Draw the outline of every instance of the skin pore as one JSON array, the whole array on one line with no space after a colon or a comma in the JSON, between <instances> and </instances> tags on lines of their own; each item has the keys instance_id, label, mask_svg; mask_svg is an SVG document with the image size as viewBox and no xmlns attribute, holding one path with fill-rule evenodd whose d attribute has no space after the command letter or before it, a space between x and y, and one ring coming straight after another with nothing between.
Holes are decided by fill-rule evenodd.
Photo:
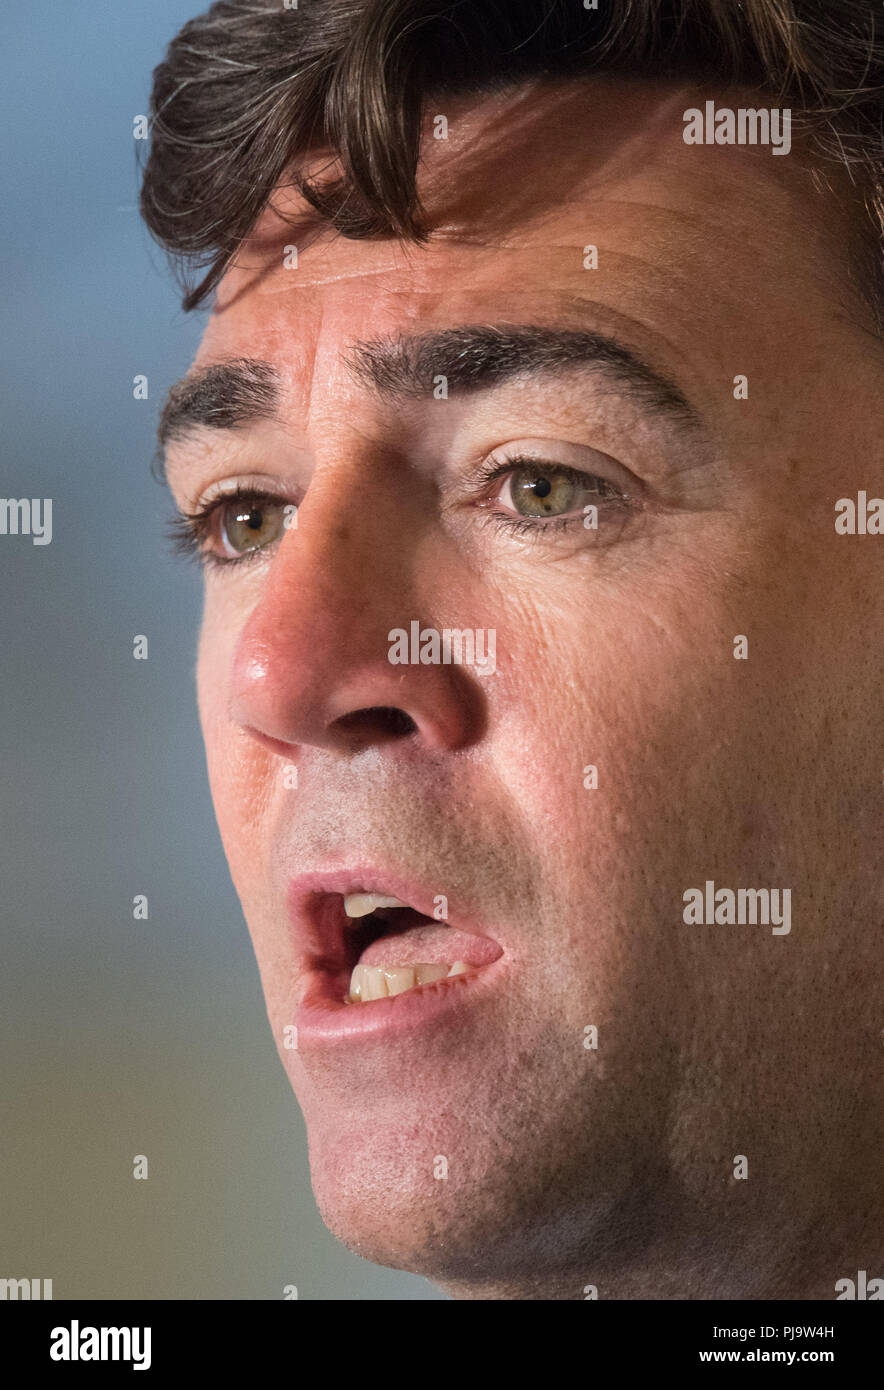
<instances>
[{"instance_id":1,"label":"skin pore","mask_svg":"<svg viewBox=\"0 0 884 1390\"><path fill-rule=\"evenodd\" d=\"M682 113L713 95L720 106L760 105L757 97L602 78L442 102L450 138L426 141L419 181L430 242L349 241L317 227L286 267L293 231L270 212L223 280L194 368L246 357L274 366L282 383L275 416L232 429L198 428L170 442L166 468L177 505L188 513L243 479L298 507L297 525L252 559L208 567L197 681L213 799L232 875L253 940L275 1039L307 1123L313 1186L326 1225L365 1258L425 1275L459 1297L619 1298L832 1298L836 1279L881 1264L880 927L882 540L835 534L835 500L882 492L878 420L883 358L849 278L840 201L789 159L762 148L684 145ZM282 1046L301 996L303 968L286 913L286 889L296 873L369 862L390 866L473 911L504 952L494 985L465 994L456 1022L343 1048ZM681 390L697 419L686 425L593 365L532 372L478 389L384 397L347 366L353 344L479 324L544 327L610 335ZM501 485L479 479L479 467L528 455L604 480L603 494L576 491L570 524L514 526ZM424 627L496 630L497 672L489 678L457 665L390 665L388 632L417 618ZM683 893L711 879L723 887L791 889L792 929L683 923ZM395 734L378 707L403 710L414 732ZM302 211L293 193L279 191L279 214ZM583 526L584 503L599 503L598 530ZM733 659L736 636L748 637L748 660ZM735 1156L747 1156L748 1179L734 1178ZM748 377L748 398L734 398L736 375Z\"/></svg>"}]
</instances>

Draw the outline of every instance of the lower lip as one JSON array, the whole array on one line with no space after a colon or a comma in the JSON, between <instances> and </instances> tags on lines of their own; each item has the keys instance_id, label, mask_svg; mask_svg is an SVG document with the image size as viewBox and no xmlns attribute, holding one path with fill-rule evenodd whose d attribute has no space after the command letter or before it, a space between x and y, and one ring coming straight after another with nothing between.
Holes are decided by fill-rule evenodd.
<instances>
[{"instance_id":1,"label":"lower lip","mask_svg":"<svg viewBox=\"0 0 884 1390\"><path fill-rule=\"evenodd\" d=\"M314 972L309 976L305 996L295 1015L298 1049L315 1044L338 1044L365 1039L389 1041L424 1028L453 1024L462 1011L478 1003L497 980L503 962L500 958L478 969L408 990L394 996L362 1003L344 1003L341 997L341 982L326 972Z\"/></svg>"}]
</instances>

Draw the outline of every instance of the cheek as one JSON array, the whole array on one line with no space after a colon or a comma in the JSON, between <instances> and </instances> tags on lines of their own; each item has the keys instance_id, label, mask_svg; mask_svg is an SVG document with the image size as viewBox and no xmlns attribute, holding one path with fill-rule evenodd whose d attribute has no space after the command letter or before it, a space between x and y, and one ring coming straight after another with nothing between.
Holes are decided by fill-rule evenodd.
<instances>
[{"instance_id":1,"label":"cheek","mask_svg":"<svg viewBox=\"0 0 884 1390\"><path fill-rule=\"evenodd\" d=\"M200 634L196 671L198 708L206 755L211 794L220 833L234 882L241 895L247 879L261 869L261 829L268 800L272 775L272 756L237 726L230 716L231 676L235 644L236 625L213 620L208 610Z\"/></svg>"},{"instance_id":2,"label":"cheek","mask_svg":"<svg viewBox=\"0 0 884 1390\"><path fill-rule=\"evenodd\" d=\"M534 836L542 832L559 842L580 837L619 807L632 779L640 779L648 737L661 714L654 707L665 684L672 685L673 671L666 672L668 657L626 637L620 614L615 621L579 601L564 606L557 595L545 604L535 596L508 628L495 685L491 735L498 774L508 789L512 804L526 809Z\"/></svg>"},{"instance_id":3,"label":"cheek","mask_svg":"<svg viewBox=\"0 0 884 1390\"><path fill-rule=\"evenodd\" d=\"M552 593L544 604L535 596L507 637L513 644L509 663L501 662L492 737L497 776L524 820L528 841L536 846L560 884L592 884L592 892L633 879L639 889L648 875L678 864L691 825L701 838L722 818L722 781L715 769L728 767L727 786L733 783L732 763L746 734L733 724L749 699L745 669L731 659L730 624L711 597L686 605L684 595L644 588L640 602L623 595L597 593L595 602L564 605Z\"/></svg>"}]
</instances>

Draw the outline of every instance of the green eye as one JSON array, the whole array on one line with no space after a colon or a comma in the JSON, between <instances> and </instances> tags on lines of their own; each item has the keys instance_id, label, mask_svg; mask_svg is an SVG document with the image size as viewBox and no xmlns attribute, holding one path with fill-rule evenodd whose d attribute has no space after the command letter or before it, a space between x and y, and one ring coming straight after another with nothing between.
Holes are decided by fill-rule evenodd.
<instances>
[{"instance_id":1,"label":"green eye","mask_svg":"<svg viewBox=\"0 0 884 1390\"><path fill-rule=\"evenodd\" d=\"M260 499L245 501L234 501L221 506L220 527L223 542L236 556L249 551L262 549L278 540L284 531L284 508L282 504Z\"/></svg>"},{"instance_id":2,"label":"green eye","mask_svg":"<svg viewBox=\"0 0 884 1390\"><path fill-rule=\"evenodd\" d=\"M536 466L523 466L512 469L500 500L510 503L518 515L526 517L539 517L558 516L577 509L581 492L585 491L569 473L555 468L546 469Z\"/></svg>"}]
</instances>

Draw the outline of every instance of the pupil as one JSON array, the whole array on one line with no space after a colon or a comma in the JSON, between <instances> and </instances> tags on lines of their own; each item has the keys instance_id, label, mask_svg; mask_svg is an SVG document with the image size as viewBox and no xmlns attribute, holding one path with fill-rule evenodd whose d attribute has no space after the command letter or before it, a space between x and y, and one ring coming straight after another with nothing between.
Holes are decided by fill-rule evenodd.
<instances>
[{"instance_id":1,"label":"pupil","mask_svg":"<svg viewBox=\"0 0 884 1390\"><path fill-rule=\"evenodd\" d=\"M535 481L533 485L533 490L538 497L545 497L551 492L551 484L548 479L542 478Z\"/></svg>"},{"instance_id":2,"label":"pupil","mask_svg":"<svg viewBox=\"0 0 884 1390\"><path fill-rule=\"evenodd\" d=\"M256 530L261 529L262 519L262 515L260 511L256 509L252 509L242 518L249 529Z\"/></svg>"}]
</instances>

